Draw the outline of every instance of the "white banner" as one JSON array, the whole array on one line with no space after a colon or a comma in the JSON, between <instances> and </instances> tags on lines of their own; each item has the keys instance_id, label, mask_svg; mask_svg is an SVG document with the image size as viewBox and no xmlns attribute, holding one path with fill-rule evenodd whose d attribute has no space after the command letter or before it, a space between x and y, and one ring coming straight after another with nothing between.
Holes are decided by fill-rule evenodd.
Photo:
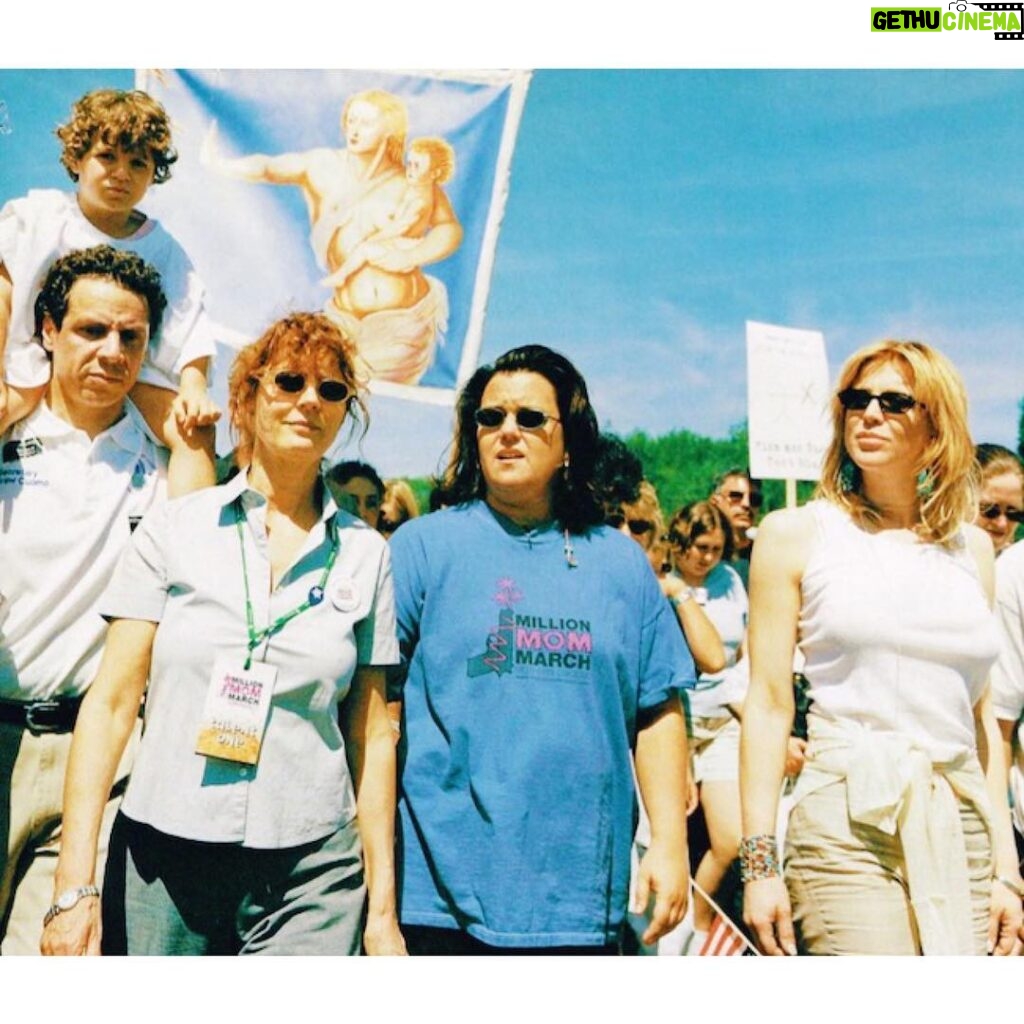
<instances>
[{"instance_id":1,"label":"white banner","mask_svg":"<svg viewBox=\"0 0 1024 1024\"><path fill-rule=\"evenodd\" d=\"M171 116L179 160L174 169L174 193L147 195L147 207L172 228L205 280L211 312L229 348L254 340L275 318L297 310L323 310L353 338L374 392L446 404L477 365L485 307L515 138L529 79L528 72L396 73L372 71L221 70L138 72L139 85L161 101ZM229 350L217 369L220 379L234 355Z\"/></svg>"}]
</instances>

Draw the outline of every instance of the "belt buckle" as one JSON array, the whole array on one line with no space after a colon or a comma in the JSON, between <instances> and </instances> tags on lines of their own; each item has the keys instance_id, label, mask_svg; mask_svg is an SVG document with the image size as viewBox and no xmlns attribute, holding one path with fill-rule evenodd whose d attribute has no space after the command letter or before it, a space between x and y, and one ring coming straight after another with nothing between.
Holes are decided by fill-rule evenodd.
<instances>
[{"instance_id":1,"label":"belt buckle","mask_svg":"<svg viewBox=\"0 0 1024 1024\"><path fill-rule=\"evenodd\" d=\"M49 733L59 732L63 726L59 718L61 707L60 701L52 699L29 702L25 707L25 724L29 732L36 736Z\"/></svg>"}]
</instances>

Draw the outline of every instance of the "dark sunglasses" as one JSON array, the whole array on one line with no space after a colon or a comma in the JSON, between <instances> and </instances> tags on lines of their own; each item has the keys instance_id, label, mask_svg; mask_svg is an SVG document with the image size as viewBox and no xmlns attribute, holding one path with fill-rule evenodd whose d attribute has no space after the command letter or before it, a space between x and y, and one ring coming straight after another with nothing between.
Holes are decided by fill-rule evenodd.
<instances>
[{"instance_id":1,"label":"dark sunglasses","mask_svg":"<svg viewBox=\"0 0 1024 1024\"><path fill-rule=\"evenodd\" d=\"M1004 514L1009 521L1019 524L1024 522L1024 510L1008 506L1002 506L997 503L979 505L979 512L982 517L989 520L994 520Z\"/></svg>"},{"instance_id":2,"label":"dark sunglasses","mask_svg":"<svg viewBox=\"0 0 1024 1024\"><path fill-rule=\"evenodd\" d=\"M839 392L837 396L844 409L848 411L865 411L872 401L877 399L881 410L887 414L904 414L919 403L911 396L904 393L892 391L886 391L879 393L873 393L863 389L850 387Z\"/></svg>"},{"instance_id":3,"label":"dark sunglasses","mask_svg":"<svg viewBox=\"0 0 1024 1024\"><path fill-rule=\"evenodd\" d=\"M641 536L653 529L654 525L651 521L639 519L629 519L620 512L608 514L605 518L605 524L610 527L617 530L621 528L624 524L628 525L631 534L635 536Z\"/></svg>"},{"instance_id":4,"label":"dark sunglasses","mask_svg":"<svg viewBox=\"0 0 1024 1024\"><path fill-rule=\"evenodd\" d=\"M335 403L344 401L349 397L350 391L348 385L341 381L328 379L318 382L316 386L317 393L326 402ZM273 379L274 385L281 391L288 394L301 394L307 386L307 379L304 374L283 371L276 374Z\"/></svg>"},{"instance_id":5,"label":"dark sunglasses","mask_svg":"<svg viewBox=\"0 0 1024 1024\"><path fill-rule=\"evenodd\" d=\"M757 491L753 491L748 495L741 491L725 491L725 496L730 504L737 505L741 503L746 496L752 508L760 508L763 502L763 497L761 493Z\"/></svg>"},{"instance_id":6,"label":"dark sunglasses","mask_svg":"<svg viewBox=\"0 0 1024 1024\"><path fill-rule=\"evenodd\" d=\"M542 428L550 420L561 422L559 418L548 414L542 411L526 407L520 407L514 412L515 421L520 428L528 430L536 430ZM502 407L481 407L474 412L474 419L478 426L489 429L496 428L502 426L508 414Z\"/></svg>"}]
</instances>

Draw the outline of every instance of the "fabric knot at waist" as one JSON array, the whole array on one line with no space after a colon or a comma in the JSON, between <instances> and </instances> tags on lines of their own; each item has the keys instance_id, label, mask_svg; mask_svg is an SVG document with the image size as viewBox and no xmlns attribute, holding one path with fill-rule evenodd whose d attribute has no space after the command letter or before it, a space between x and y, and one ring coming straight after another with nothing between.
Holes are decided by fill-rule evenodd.
<instances>
[{"instance_id":1,"label":"fabric knot at waist","mask_svg":"<svg viewBox=\"0 0 1024 1024\"><path fill-rule=\"evenodd\" d=\"M842 778L846 784L850 821L879 830L888 835L900 835L910 899L916 918L923 952L927 955L971 955L974 949L967 855L960 815L960 802L975 807L991 837L989 806L984 776L974 751L966 751L953 761L936 763L907 736L873 730L855 722L838 723L810 715L807 760L794 791L794 805L809 794Z\"/></svg>"}]
</instances>

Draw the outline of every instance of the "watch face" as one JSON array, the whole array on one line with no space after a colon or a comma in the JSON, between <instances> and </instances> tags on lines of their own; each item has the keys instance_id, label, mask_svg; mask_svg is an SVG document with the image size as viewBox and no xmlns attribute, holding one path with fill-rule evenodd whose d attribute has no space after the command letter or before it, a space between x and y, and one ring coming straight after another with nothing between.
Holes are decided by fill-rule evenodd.
<instances>
[{"instance_id":1,"label":"watch face","mask_svg":"<svg viewBox=\"0 0 1024 1024\"><path fill-rule=\"evenodd\" d=\"M80 893L76 890L62 893L57 900L56 905L62 910L68 910L75 906L80 898Z\"/></svg>"},{"instance_id":2,"label":"watch face","mask_svg":"<svg viewBox=\"0 0 1024 1024\"><path fill-rule=\"evenodd\" d=\"M68 892L61 893L57 898L56 905L62 910L69 910L78 903L78 901L89 894L89 890L85 889L69 889Z\"/></svg>"}]
</instances>

